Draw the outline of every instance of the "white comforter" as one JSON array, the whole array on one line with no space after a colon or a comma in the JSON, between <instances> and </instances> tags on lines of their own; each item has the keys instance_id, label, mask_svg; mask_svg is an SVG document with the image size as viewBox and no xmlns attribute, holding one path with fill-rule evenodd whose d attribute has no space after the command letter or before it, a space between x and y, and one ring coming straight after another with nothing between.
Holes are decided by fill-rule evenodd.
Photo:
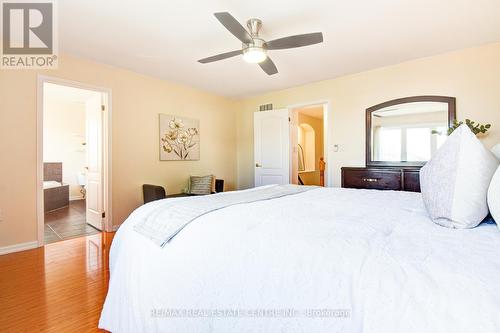
<instances>
[{"instance_id":1,"label":"white comforter","mask_svg":"<svg viewBox=\"0 0 500 333\"><path fill-rule=\"evenodd\" d=\"M139 219L157 206L159 202L150 203L136 210L117 232L111 249L110 260L111 280L99 327L115 332L402 332L500 332L500 233L496 226L483 224L472 230L445 229L430 222L418 193L321 188L299 194L271 200L233 206L204 215L189 225L162 249L135 231L133 226ZM310 317L310 309L340 310ZM280 309L294 309L293 315L281 316ZM270 311L263 317L256 315L254 310ZM182 317L185 313L174 310L186 310L189 317ZM268 314L275 310L278 314L273 317Z\"/></svg>"}]
</instances>

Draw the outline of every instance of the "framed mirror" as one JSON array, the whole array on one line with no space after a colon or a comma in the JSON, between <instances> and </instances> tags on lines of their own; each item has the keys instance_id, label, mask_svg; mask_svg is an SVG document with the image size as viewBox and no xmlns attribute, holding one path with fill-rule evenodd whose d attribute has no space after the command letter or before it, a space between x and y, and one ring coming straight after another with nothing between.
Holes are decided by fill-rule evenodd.
<instances>
[{"instance_id":1,"label":"framed mirror","mask_svg":"<svg viewBox=\"0 0 500 333\"><path fill-rule=\"evenodd\" d=\"M417 96L397 99L376 105L366 110L366 166L406 166L410 167L423 166L447 138L447 131L456 118L456 101L455 97L433 96Z\"/></svg>"}]
</instances>

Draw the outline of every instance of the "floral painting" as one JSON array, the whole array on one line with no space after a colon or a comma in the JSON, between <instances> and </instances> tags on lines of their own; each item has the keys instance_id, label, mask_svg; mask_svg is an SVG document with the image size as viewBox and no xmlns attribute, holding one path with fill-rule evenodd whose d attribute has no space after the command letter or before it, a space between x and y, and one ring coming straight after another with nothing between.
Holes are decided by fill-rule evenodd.
<instances>
[{"instance_id":1,"label":"floral painting","mask_svg":"<svg viewBox=\"0 0 500 333\"><path fill-rule=\"evenodd\" d=\"M160 160L199 160L200 153L199 120L170 115L160 114Z\"/></svg>"}]
</instances>

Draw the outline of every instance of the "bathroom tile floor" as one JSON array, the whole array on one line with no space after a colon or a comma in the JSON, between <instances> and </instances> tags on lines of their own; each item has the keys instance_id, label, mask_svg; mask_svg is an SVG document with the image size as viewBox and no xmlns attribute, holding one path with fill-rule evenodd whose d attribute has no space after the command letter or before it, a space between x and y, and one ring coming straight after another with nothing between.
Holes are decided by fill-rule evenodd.
<instances>
[{"instance_id":1,"label":"bathroom tile floor","mask_svg":"<svg viewBox=\"0 0 500 333\"><path fill-rule=\"evenodd\" d=\"M100 231L86 223L85 204L85 200L70 201L69 206L49 212L45 213L45 227L44 234L45 244L47 244L63 240L81 236L87 236L99 233Z\"/></svg>"}]
</instances>

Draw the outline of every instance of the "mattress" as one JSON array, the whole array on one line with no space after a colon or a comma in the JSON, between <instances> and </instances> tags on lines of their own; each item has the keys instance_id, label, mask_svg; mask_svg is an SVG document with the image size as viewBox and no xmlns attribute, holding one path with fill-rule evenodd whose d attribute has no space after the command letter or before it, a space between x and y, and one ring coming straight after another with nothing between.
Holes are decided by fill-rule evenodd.
<instances>
[{"instance_id":1,"label":"mattress","mask_svg":"<svg viewBox=\"0 0 500 333\"><path fill-rule=\"evenodd\" d=\"M114 332L394 332L500 332L500 233L495 225L483 224L473 229L447 229L432 223L424 208L420 193L330 188L319 188L306 192L275 199L232 206L203 215L191 223L162 248L135 231L132 227L161 205L161 201L152 202L135 210L117 231L110 251L110 279L109 288L98 327ZM165 200L189 200L188 197Z\"/></svg>"}]
</instances>

